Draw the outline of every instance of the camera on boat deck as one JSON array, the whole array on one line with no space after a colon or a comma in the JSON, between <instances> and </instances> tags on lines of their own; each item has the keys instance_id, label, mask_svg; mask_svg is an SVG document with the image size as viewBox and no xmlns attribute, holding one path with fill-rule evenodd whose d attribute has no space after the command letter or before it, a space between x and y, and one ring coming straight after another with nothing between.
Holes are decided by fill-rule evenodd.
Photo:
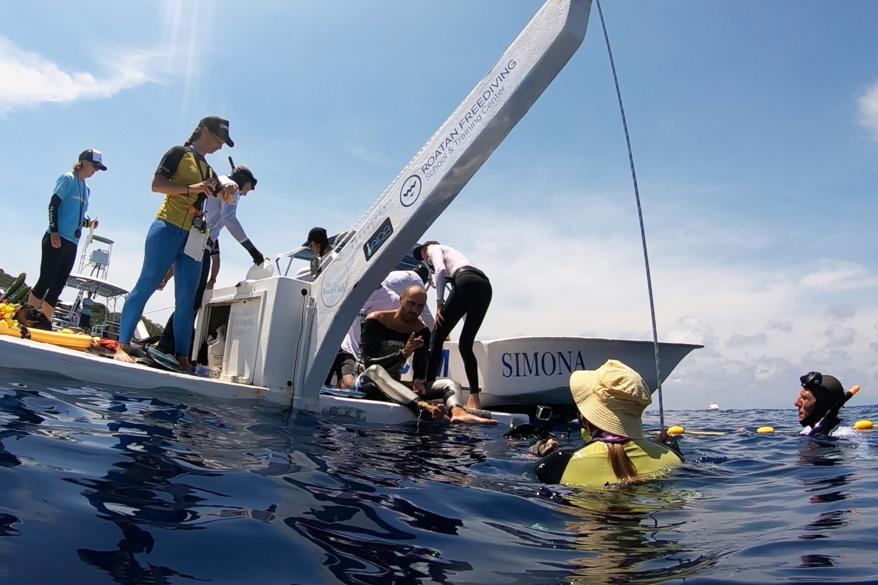
<instances>
[{"instance_id":1,"label":"camera on boat deck","mask_svg":"<svg viewBox=\"0 0 878 585\"><path fill-rule=\"evenodd\" d=\"M534 417L535 419L542 422L548 422L552 419L553 413L553 409L548 406L538 405Z\"/></svg>"}]
</instances>

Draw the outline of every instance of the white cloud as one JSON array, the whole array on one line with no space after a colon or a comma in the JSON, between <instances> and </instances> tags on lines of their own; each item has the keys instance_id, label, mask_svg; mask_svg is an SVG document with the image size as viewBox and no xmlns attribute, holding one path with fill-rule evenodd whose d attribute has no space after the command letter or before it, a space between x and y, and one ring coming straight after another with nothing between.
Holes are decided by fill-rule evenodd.
<instances>
[{"instance_id":1,"label":"white cloud","mask_svg":"<svg viewBox=\"0 0 878 585\"><path fill-rule=\"evenodd\" d=\"M874 139L878 140L878 83L874 83L867 91L864 95L860 97L858 101L861 123L872 132Z\"/></svg>"},{"instance_id":2,"label":"white cloud","mask_svg":"<svg viewBox=\"0 0 878 585\"><path fill-rule=\"evenodd\" d=\"M741 334L733 334L727 343L728 347L741 347L757 345L765 345L768 336L763 332L749 335Z\"/></svg>"},{"instance_id":3,"label":"white cloud","mask_svg":"<svg viewBox=\"0 0 878 585\"><path fill-rule=\"evenodd\" d=\"M875 318L878 308L861 290L878 284L878 278L862 265L828 258L803 279L801 266L786 260L771 265L762 259L774 244L770 234L760 234L762 253L749 241L736 248L734 237L725 237L727 220L699 217L696 229L687 229L693 218L680 216L676 225L687 225L686 230L657 230L650 244L660 340L705 344L683 360L665 384L668 408L702 407L714 401L725 407L784 407L792 402L800 373L814 369L837 373L841 379L862 383L877 379L867 370L872 362ZM628 207L592 193L565 194L564 201L544 200L542 214L520 213L513 203L498 209L467 205L443 216L425 237L444 241L462 250L490 276L496 294L479 337L488 338L523 335L578 335L587 330L594 336L651 339L647 294L637 224ZM670 219L655 212L651 223L667 227ZM714 231L720 235L715 240L704 236ZM857 319L848 318L855 306ZM575 211L566 201L577 201Z\"/></svg>"},{"instance_id":4,"label":"white cloud","mask_svg":"<svg viewBox=\"0 0 878 585\"><path fill-rule=\"evenodd\" d=\"M32 106L47 102L58 103L82 99L106 98L126 89L151 81L148 65L152 57L145 53L130 53L119 57L118 65L107 77L101 78L84 71L64 71L54 63L37 54L20 49L7 39L0 36L0 113L22 106Z\"/></svg>"},{"instance_id":5,"label":"white cloud","mask_svg":"<svg viewBox=\"0 0 878 585\"><path fill-rule=\"evenodd\" d=\"M197 69L199 54L196 36L191 30L195 21L201 27L210 29L211 11L201 7L200 3L170 0L165 3L164 33L162 41L154 48L136 49L112 48L96 53L100 55L112 55L112 59L106 58L104 63L96 63L105 70L102 75L83 70L66 71L46 56L19 47L7 38L0 35L0 114L21 107L32 107L47 103L61 103L79 100L108 98L126 90L148 83L157 83L183 77L183 100L187 99L190 83Z\"/></svg>"},{"instance_id":6,"label":"white cloud","mask_svg":"<svg viewBox=\"0 0 878 585\"><path fill-rule=\"evenodd\" d=\"M835 291L858 290L878 286L878 277L872 274L862 265L844 261L840 261L806 275L798 282L802 287L825 291Z\"/></svg>"}]
</instances>

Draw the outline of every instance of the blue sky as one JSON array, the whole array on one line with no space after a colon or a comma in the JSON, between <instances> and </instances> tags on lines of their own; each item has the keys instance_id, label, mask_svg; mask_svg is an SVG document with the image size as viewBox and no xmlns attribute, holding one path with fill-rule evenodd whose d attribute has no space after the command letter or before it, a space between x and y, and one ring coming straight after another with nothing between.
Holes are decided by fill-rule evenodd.
<instances>
[{"instance_id":1,"label":"blue sky","mask_svg":"<svg viewBox=\"0 0 878 585\"><path fill-rule=\"evenodd\" d=\"M494 62L541 5L541 1L324 1L318 2L144 1L107 4L97 11L66 3L32 1L5 12L0 37L0 153L7 173L6 228L0 235L7 271L38 274L39 242L54 181L86 146L101 149L111 170L92 179L92 213L102 220L100 233L117 241L109 277L129 288L139 272L143 239L162 198L148 188L162 152L186 139L199 118L214 114L229 117L236 146L211 158L223 172L228 154L254 169L259 189L242 204L239 215L257 246L269 255L295 247L314 224L336 231L349 227L390 182ZM878 335L875 190L878 183L878 5L873 2L723 2L698 0L667 3L621 1L604 3L633 140L650 247L660 338L706 344L682 363L666 384L665 405L671 408L726 407L785 407L793 401L798 375L813 368L834 373L847 385L863 384L858 402L876 402ZM620 121L597 11L594 7L586 40L568 66L426 235L461 249L491 276L496 296L481 336L564 335L647 338L651 335L636 215ZM220 284L232 284L243 274L249 258L244 250L226 241ZM173 297L158 293L147 307L160 320Z\"/></svg>"}]
</instances>

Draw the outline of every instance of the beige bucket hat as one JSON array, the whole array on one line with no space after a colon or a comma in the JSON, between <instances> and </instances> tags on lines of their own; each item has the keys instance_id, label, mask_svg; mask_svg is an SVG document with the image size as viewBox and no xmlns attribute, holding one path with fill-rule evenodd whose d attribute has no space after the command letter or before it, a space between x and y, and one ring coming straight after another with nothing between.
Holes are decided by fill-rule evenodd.
<instances>
[{"instance_id":1,"label":"beige bucket hat","mask_svg":"<svg viewBox=\"0 0 878 585\"><path fill-rule=\"evenodd\" d=\"M572 372L570 379L570 388L578 409L588 421L602 430L617 435L635 439L644 438L641 418L643 410L651 403L651 393L641 376L635 371L618 360L611 359L595 370L584 370Z\"/></svg>"}]
</instances>

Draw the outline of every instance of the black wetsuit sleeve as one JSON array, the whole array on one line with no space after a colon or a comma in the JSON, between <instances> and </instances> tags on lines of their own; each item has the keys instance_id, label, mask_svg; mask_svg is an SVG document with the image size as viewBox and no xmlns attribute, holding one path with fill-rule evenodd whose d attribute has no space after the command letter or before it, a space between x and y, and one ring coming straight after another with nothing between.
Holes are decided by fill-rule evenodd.
<instances>
[{"instance_id":1,"label":"black wetsuit sleeve","mask_svg":"<svg viewBox=\"0 0 878 585\"><path fill-rule=\"evenodd\" d=\"M361 338L362 356L364 366L379 365L389 370L405 361L402 351L398 350L386 355L378 355L381 351L383 333L386 328L377 320L368 318L363 321Z\"/></svg>"},{"instance_id":2,"label":"black wetsuit sleeve","mask_svg":"<svg viewBox=\"0 0 878 585\"><path fill-rule=\"evenodd\" d=\"M56 234L59 230L59 210L62 200L57 194L53 194L49 206L49 231Z\"/></svg>"},{"instance_id":3,"label":"black wetsuit sleeve","mask_svg":"<svg viewBox=\"0 0 878 585\"><path fill-rule=\"evenodd\" d=\"M424 380L426 372L429 354L430 340L430 330L425 327L416 334L423 339L423 344L413 355L412 365L413 379Z\"/></svg>"},{"instance_id":4,"label":"black wetsuit sleeve","mask_svg":"<svg viewBox=\"0 0 878 585\"><path fill-rule=\"evenodd\" d=\"M175 174L180 163L183 157L187 152L185 148L181 146L174 146L165 153L160 162L154 174L170 179Z\"/></svg>"},{"instance_id":5,"label":"black wetsuit sleeve","mask_svg":"<svg viewBox=\"0 0 878 585\"><path fill-rule=\"evenodd\" d=\"M545 457L538 465L536 469L536 475L541 482L551 484L556 484L560 482L568 463L574 454L575 449L564 449L554 451Z\"/></svg>"}]
</instances>

